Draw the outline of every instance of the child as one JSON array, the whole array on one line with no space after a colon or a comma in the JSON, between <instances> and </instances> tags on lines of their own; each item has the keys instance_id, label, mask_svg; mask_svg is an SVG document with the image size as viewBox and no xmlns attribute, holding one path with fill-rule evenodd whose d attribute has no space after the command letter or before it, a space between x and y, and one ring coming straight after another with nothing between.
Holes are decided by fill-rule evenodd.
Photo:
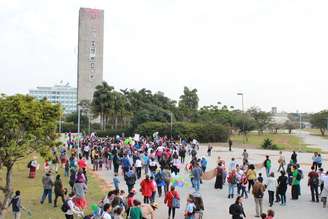
<instances>
[{"instance_id":1,"label":"child","mask_svg":"<svg viewBox=\"0 0 328 219\"><path fill-rule=\"evenodd\" d=\"M113 185L114 183L115 190L119 190L119 187L120 181L117 173L115 173L113 180Z\"/></svg>"},{"instance_id":2,"label":"child","mask_svg":"<svg viewBox=\"0 0 328 219\"><path fill-rule=\"evenodd\" d=\"M241 188L241 196L244 196L245 194L245 199L249 198L248 197L246 190L246 189L248 182L246 174L243 174L241 178L240 184Z\"/></svg>"}]
</instances>

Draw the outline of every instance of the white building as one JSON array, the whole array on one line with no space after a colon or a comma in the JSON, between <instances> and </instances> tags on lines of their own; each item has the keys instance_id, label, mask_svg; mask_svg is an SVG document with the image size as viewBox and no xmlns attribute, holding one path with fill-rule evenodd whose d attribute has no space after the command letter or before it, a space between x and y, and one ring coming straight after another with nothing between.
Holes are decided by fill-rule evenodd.
<instances>
[{"instance_id":1,"label":"white building","mask_svg":"<svg viewBox=\"0 0 328 219\"><path fill-rule=\"evenodd\" d=\"M63 108L64 112L64 114L67 114L76 111L77 107L77 89L72 87L68 84L63 84L62 82L58 85L56 85L52 87L37 87L36 89L30 90L29 91L29 95L30 95L40 100L44 98L53 103L60 103Z\"/></svg>"}]
</instances>

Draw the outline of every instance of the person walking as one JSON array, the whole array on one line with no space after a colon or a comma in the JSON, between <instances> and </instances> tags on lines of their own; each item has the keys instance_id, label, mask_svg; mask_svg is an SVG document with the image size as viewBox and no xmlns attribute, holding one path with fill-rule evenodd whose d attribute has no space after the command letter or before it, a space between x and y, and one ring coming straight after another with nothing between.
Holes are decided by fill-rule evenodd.
<instances>
[{"instance_id":1,"label":"person walking","mask_svg":"<svg viewBox=\"0 0 328 219\"><path fill-rule=\"evenodd\" d=\"M249 155L246 149L245 148L242 154L243 160L243 165L247 165L248 164L249 156Z\"/></svg>"},{"instance_id":2,"label":"person walking","mask_svg":"<svg viewBox=\"0 0 328 219\"><path fill-rule=\"evenodd\" d=\"M311 170L308 174L308 185L310 188L311 192L312 202L319 202L319 175L316 171L314 165L313 167L312 165Z\"/></svg>"},{"instance_id":3,"label":"person walking","mask_svg":"<svg viewBox=\"0 0 328 219\"><path fill-rule=\"evenodd\" d=\"M184 217L186 219L195 219L195 212L196 206L194 202L193 198L189 197L188 196L187 203L185 210Z\"/></svg>"},{"instance_id":4,"label":"person walking","mask_svg":"<svg viewBox=\"0 0 328 219\"><path fill-rule=\"evenodd\" d=\"M207 152L209 158L211 155L211 154L213 147L210 145L208 145L208 147Z\"/></svg>"},{"instance_id":5,"label":"person walking","mask_svg":"<svg viewBox=\"0 0 328 219\"><path fill-rule=\"evenodd\" d=\"M266 185L265 183L268 192L269 198L269 207L272 207L274 200L274 194L277 188L277 182L275 178L274 177L274 173L272 172L267 179Z\"/></svg>"},{"instance_id":6,"label":"person walking","mask_svg":"<svg viewBox=\"0 0 328 219\"><path fill-rule=\"evenodd\" d=\"M49 171L43 176L42 180L43 188L44 189L43 192L40 202L42 205L48 195L48 203L51 204L52 202L52 188L54 185L54 183L51 177L51 172Z\"/></svg>"},{"instance_id":7,"label":"person walking","mask_svg":"<svg viewBox=\"0 0 328 219\"><path fill-rule=\"evenodd\" d=\"M165 197L164 202L167 205L168 209L168 218L170 219L172 213L172 219L176 218L175 217L175 213L176 207L178 207L175 202L178 202L180 199L180 197L177 191L176 191L174 186L171 186L170 189L169 193L168 191Z\"/></svg>"},{"instance_id":8,"label":"person walking","mask_svg":"<svg viewBox=\"0 0 328 219\"><path fill-rule=\"evenodd\" d=\"M293 161L293 164L297 164L297 154L294 150L291 156L291 160Z\"/></svg>"},{"instance_id":9,"label":"person walking","mask_svg":"<svg viewBox=\"0 0 328 219\"><path fill-rule=\"evenodd\" d=\"M234 204L230 205L229 209L229 213L232 215L232 219L239 219L246 218L246 215L243 208L243 203L242 205L243 200L242 196L238 196L236 199Z\"/></svg>"},{"instance_id":10,"label":"person walking","mask_svg":"<svg viewBox=\"0 0 328 219\"><path fill-rule=\"evenodd\" d=\"M11 205L12 206L13 218L16 219L20 219L21 217L21 210L27 210L22 206L21 201L22 203L21 198L20 194L21 196L21 194L19 190L18 189L15 193L15 195L11 200L8 207Z\"/></svg>"},{"instance_id":11,"label":"person walking","mask_svg":"<svg viewBox=\"0 0 328 219\"><path fill-rule=\"evenodd\" d=\"M142 215L143 219L156 219L156 210L158 209L158 205L157 203L153 203L151 204L141 204L140 208L141 208Z\"/></svg>"},{"instance_id":12,"label":"person walking","mask_svg":"<svg viewBox=\"0 0 328 219\"><path fill-rule=\"evenodd\" d=\"M201 159L201 162L200 160L202 171L205 172L206 170L208 161L206 159L204 155Z\"/></svg>"},{"instance_id":13,"label":"person walking","mask_svg":"<svg viewBox=\"0 0 328 219\"><path fill-rule=\"evenodd\" d=\"M63 206L62 209L64 211L66 219L74 219L74 214L78 215L78 217L83 216L84 214L82 210L76 206L73 200L75 196L75 194L73 191L71 194L70 192L68 199L65 201ZM65 209L63 209L64 207L65 205Z\"/></svg>"},{"instance_id":14,"label":"person walking","mask_svg":"<svg viewBox=\"0 0 328 219\"><path fill-rule=\"evenodd\" d=\"M154 188L155 190L153 182L150 180L149 175L146 175L146 177L140 184L141 189L140 187L140 189L142 194L144 198L144 202L145 204L149 204L150 203L150 199L152 195Z\"/></svg>"},{"instance_id":15,"label":"person walking","mask_svg":"<svg viewBox=\"0 0 328 219\"><path fill-rule=\"evenodd\" d=\"M255 183L256 177L257 175L255 169L255 167L252 163L251 166L250 164L246 173L247 178L248 182L248 193L250 193L250 189L252 188Z\"/></svg>"},{"instance_id":16,"label":"person walking","mask_svg":"<svg viewBox=\"0 0 328 219\"><path fill-rule=\"evenodd\" d=\"M328 195L328 170L325 174L324 176L323 174L321 181L322 179L323 185L323 189L321 193L321 199L323 203L323 208L326 208Z\"/></svg>"},{"instance_id":17,"label":"person walking","mask_svg":"<svg viewBox=\"0 0 328 219\"><path fill-rule=\"evenodd\" d=\"M194 162L193 165L191 173L193 178L192 179L193 184L196 192L198 192L200 189L200 183L201 177L203 173L202 169L199 166L197 162Z\"/></svg>"},{"instance_id":18,"label":"person walking","mask_svg":"<svg viewBox=\"0 0 328 219\"><path fill-rule=\"evenodd\" d=\"M237 186L237 181L238 183L237 176L235 168L234 170L232 170L229 174L227 178L228 186L228 199L233 198L234 198L235 189Z\"/></svg>"},{"instance_id":19,"label":"person walking","mask_svg":"<svg viewBox=\"0 0 328 219\"><path fill-rule=\"evenodd\" d=\"M280 170L285 171L284 165L285 167L286 162L285 158L281 150L279 153L279 157L278 162L279 166L277 171L280 172Z\"/></svg>"},{"instance_id":20,"label":"person walking","mask_svg":"<svg viewBox=\"0 0 328 219\"><path fill-rule=\"evenodd\" d=\"M260 217L260 216L263 212L263 199L265 188L264 184L263 186L263 181L260 177L259 179L257 179L253 187L253 188L252 192L254 197L255 203L256 213L255 217Z\"/></svg>"},{"instance_id":21,"label":"person walking","mask_svg":"<svg viewBox=\"0 0 328 219\"><path fill-rule=\"evenodd\" d=\"M55 196L54 203L54 207L57 207L57 201L58 197L61 197L62 202L64 203L65 199L64 201L64 189L62 181L60 175L57 175L56 178L54 185L54 190Z\"/></svg>"},{"instance_id":22,"label":"person walking","mask_svg":"<svg viewBox=\"0 0 328 219\"><path fill-rule=\"evenodd\" d=\"M285 177L285 172L283 171L279 172L282 174L278 177L277 184L278 182L277 191L278 195L279 193L281 204L279 205L284 206L286 205L286 190L287 192L288 179L286 175Z\"/></svg>"},{"instance_id":23,"label":"person walking","mask_svg":"<svg viewBox=\"0 0 328 219\"><path fill-rule=\"evenodd\" d=\"M137 178L136 175L133 170L132 167L126 172L124 179L125 177L126 184L128 188L128 192L129 192L133 189Z\"/></svg>"},{"instance_id":24,"label":"person walking","mask_svg":"<svg viewBox=\"0 0 328 219\"><path fill-rule=\"evenodd\" d=\"M133 206L130 208L129 212L128 219L142 219L143 215L142 214L141 208L139 207L141 207L141 203L140 201L135 199L133 202Z\"/></svg>"}]
</instances>

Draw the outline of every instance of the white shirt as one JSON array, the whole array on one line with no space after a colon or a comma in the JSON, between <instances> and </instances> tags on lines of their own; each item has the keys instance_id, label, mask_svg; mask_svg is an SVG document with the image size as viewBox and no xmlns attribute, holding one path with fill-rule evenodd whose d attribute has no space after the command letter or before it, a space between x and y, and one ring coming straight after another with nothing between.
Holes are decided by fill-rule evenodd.
<instances>
[{"instance_id":1,"label":"white shirt","mask_svg":"<svg viewBox=\"0 0 328 219\"><path fill-rule=\"evenodd\" d=\"M324 184L324 188L327 189L328 189L328 175L326 175L322 177L322 181Z\"/></svg>"},{"instance_id":2,"label":"white shirt","mask_svg":"<svg viewBox=\"0 0 328 219\"><path fill-rule=\"evenodd\" d=\"M267 186L267 190L270 191L276 191L277 184L277 180L273 177L268 177L267 180L266 184Z\"/></svg>"},{"instance_id":3,"label":"white shirt","mask_svg":"<svg viewBox=\"0 0 328 219\"><path fill-rule=\"evenodd\" d=\"M135 167L142 167L142 161L139 159L137 159L135 163Z\"/></svg>"},{"instance_id":4,"label":"white shirt","mask_svg":"<svg viewBox=\"0 0 328 219\"><path fill-rule=\"evenodd\" d=\"M102 216L103 219L111 219L111 217L109 213L105 212L104 212Z\"/></svg>"}]
</instances>

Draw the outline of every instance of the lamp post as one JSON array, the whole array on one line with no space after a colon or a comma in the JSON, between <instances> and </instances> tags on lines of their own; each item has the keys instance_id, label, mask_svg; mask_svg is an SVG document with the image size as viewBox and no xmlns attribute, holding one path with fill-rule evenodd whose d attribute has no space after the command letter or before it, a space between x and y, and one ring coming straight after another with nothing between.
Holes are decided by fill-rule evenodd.
<instances>
[{"instance_id":1,"label":"lamp post","mask_svg":"<svg viewBox=\"0 0 328 219\"><path fill-rule=\"evenodd\" d=\"M245 133L246 133L245 130L245 125L244 110L244 93L237 93L238 96L241 96L242 100L242 107L243 121L243 126L242 124L243 128L243 144L245 144L245 136L246 138Z\"/></svg>"}]
</instances>

